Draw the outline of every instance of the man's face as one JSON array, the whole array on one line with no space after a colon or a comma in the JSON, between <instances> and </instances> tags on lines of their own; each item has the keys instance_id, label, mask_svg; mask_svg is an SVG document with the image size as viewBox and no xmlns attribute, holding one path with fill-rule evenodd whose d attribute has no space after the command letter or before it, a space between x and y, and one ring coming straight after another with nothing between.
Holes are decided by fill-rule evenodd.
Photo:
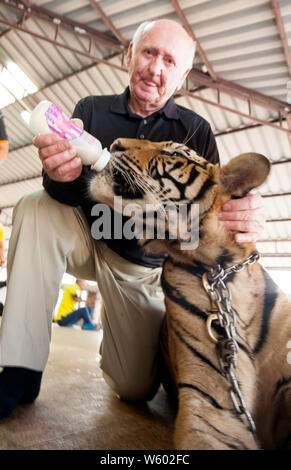
<instances>
[{"instance_id":1,"label":"man's face","mask_svg":"<svg viewBox=\"0 0 291 470\"><path fill-rule=\"evenodd\" d=\"M185 68L185 61L189 45L184 35L175 28L166 27L162 28L155 26L142 36L136 46L133 56L131 43L127 58L127 64L129 68L130 87L131 95L139 102L145 104L152 104L158 108L163 106L176 90L180 88L188 72Z\"/></svg>"}]
</instances>

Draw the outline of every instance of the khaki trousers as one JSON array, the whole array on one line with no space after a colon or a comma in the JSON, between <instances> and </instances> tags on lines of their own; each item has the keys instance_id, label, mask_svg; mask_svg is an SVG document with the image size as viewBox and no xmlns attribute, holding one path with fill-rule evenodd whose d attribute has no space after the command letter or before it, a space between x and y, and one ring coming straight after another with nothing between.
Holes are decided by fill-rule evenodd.
<instances>
[{"instance_id":1,"label":"khaki trousers","mask_svg":"<svg viewBox=\"0 0 291 470\"><path fill-rule=\"evenodd\" d=\"M160 284L161 268L149 268L136 265L122 258L108 248L104 242L93 240L86 220L81 210L60 203L51 198L45 191L41 190L28 195L19 201L13 213L13 228L9 245L7 265L7 293L0 334L0 365L25 367L42 371L48 359L51 334L52 314L58 298L59 290L64 272L68 272L80 279L94 280L98 282L104 305L102 315L103 335L101 367L106 381L122 398L133 400L151 399L159 384L158 345L160 328L165 310L163 295Z\"/></svg>"}]
</instances>

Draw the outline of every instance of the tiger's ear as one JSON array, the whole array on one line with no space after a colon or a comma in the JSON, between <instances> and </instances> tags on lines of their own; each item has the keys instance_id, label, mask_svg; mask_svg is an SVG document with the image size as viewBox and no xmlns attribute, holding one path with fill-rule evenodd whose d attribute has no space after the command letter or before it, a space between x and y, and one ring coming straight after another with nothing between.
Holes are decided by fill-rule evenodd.
<instances>
[{"instance_id":1,"label":"tiger's ear","mask_svg":"<svg viewBox=\"0 0 291 470\"><path fill-rule=\"evenodd\" d=\"M220 175L219 180L220 183L227 193L233 196L242 197L247 194L250 190L259 186L265 181L270 171L271 165L268 159L262 155L257 153L246 153L238 156L233 159L220 170Z\"/></svg>"}]
</instances>

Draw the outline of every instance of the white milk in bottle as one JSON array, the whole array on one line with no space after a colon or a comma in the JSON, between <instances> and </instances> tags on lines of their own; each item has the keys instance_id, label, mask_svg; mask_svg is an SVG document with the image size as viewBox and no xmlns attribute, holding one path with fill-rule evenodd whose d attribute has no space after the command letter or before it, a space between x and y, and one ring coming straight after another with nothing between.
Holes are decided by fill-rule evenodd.
<instances>
[{"instance_id":1,"label":"white milk in bottle","mask_svg":"<svg viewBox=\"0 0 291 470\"><path fill-rule=\"evenodd\" d=\"M106 147L103 150L100 141L84 130L77 127L56 105L49 101L41 101L32 112L30 118L30 127L33 133L37 135L52 132L58 134L61 138L70 140L73 147L77 152L78 157L79 157L84 165L91 165L91 168L97 171L103 170L109 161L110 157L110 154Z\"/></svg>"}]
</instances>

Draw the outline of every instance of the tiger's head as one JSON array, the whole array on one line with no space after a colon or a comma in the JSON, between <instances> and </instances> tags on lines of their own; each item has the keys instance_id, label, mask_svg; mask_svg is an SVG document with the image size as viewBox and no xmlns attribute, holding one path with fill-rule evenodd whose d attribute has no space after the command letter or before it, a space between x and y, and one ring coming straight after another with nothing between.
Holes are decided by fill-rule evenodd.
<instances>
[{"instance_id":1,"label":"tiger's head","mask_svg":"<svg viewBox=\"0 0 291 470\"><path fill-rule=\"evenodd\" d=\"M138 215L142 218L143 228L143 234L139 236L141 244L151 250L165 252L190 251L185 246L185 242L189 237L195 216L191 210L194 204L198 208L196 220L199 225L199 251L205 251L204 255L211 255L212 246L226 242L230 245L236 245L233 239L233 232L227 231L218 221L217 214L225 202L231 198L243 197L252 189L262 184L268 176L270 169L270 164L266 157L256 153L250 153L239 155L222 168L209 162L184 145L170 141L157 143L138 139L119 138L112 145L110 149L112 157L105 170L93 177L90 184L90 192L93 198L114 208L114 197L121 196L122 203L120 207L124 211L128 206L132 208L134 204L142 210ZM145 228L145 222L153 224L157 235L157 224L162 218L165 224L165 236L156 240L148 239ZM179 220L178 227L173 224L173 218L165 208L170 208L181 212L182 206L186 209ZM153 216L152 211L153 204L157 210ZM131 214L123 212L124 216ZM173 236L173 226L176 231Z\"/></svg>"}]
</instances>

